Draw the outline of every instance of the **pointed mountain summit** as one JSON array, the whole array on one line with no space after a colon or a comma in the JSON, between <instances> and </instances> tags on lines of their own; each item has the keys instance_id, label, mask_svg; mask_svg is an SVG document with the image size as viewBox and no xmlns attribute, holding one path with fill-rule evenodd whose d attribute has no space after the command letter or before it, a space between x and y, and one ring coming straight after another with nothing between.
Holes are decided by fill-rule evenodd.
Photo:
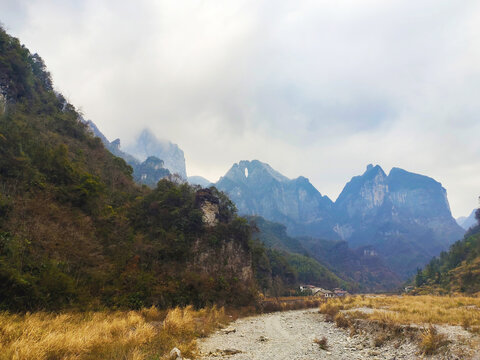
<instances>
[{"instance_id":1,"label":"pointed mountain summit","mask_svg":"<svg viewBox=\"0 0 480 360\"><path fill-rule=\"evenodd\" d=\"M351 179L345 186L335 203L321 193L304 177L289 179L267 165L255 159L234 164L224 177L216 184L218 188L228 193L237 206L241 214L262 216L268 220L286 224L289 235L308 236L314 239L345 240L352 249L368 248L373 253L378 254L393 271L405 279L443 250L448 249L449 245L463 236L464 230L456 223L451 214L446 192L440 183L429 177L409 172L399 168L393 168L388 175L379 165L368 165L364 173ZM310 239L309 248L314 248Z\"/></svg>"},{"instance_id":2,"label":"pointed mountain summit","mask_svg":"<svg viewBox=\"0 0 480 360\"><path fill-rule=\"evenodd\" d=\"M457 223L463 228L466 230L468 230L473 227L477 225L478 223L475 216L477 209L473 209L473 210L468 217L460 217L456 219Z\"/></svg>"},{"instance_id":3,"label":"pointed mountain summit","mask_svg":"<svg viewBox=\"0 0 480 360\"><path fill-rule=\"evenodd\" d=\"M240 214L251 215L259 215L264 217L268 220L284 223L291 233L303 234L310 229L314 231L327 232L330 236L339 237L330 229L322 229L329 222L325 220L329 217L333 203L328 197L324 196L304 177L299 177L295 179L289 179L275 170L269 165L258 160L248 161L243 160L233 166L216 184L217 188L228 193L231 199L235 202Z\"/></svg>"},{"instance_id":4,"label":"pointed mountain summit","mask_svg":"<svg viewBox=\"0 0 480 360\"><path fill-rule=\"evenodd\" d=\"M124 148L126 151L142 161L143 161L151 155L163 160L166 168L173 174L177 174L186 180L187 178L184 152L180 149L178 145L166 140L161 140L156 137L153 132L145 128L139 135L133 144L130 144Z\"/></svg>"},{"instance_id":5,"label":"pointed mountain summit","mask_svg":"<svg viewBox=\"0 0 480 360\"><path fill-rule=\"evenodd\" d=\"M334 205L336 223L333 228L341 238L347 241L352 247L371 246L383 256L395 271L405 277L411 274L416 267L420 267L455 241L462 237L464 231L456 223L451 214L446 192L440 183L429 177L409 172L399 168L393 168L387 176L380 166L369 166L363 175L354 177L344 188Z\"/></svg>"},{"instance_id":6,"label":"pointed mountain summit","mask_svg":"<svg viewBox=\"0 0 480 360\"><path fill-rule=\"evenodd\" d=\"M198 185L204 188L210 187L212 184L212 182L205 178L201 176L189 176L187 180L189 184L194 185Z\"/></svg>"},{"instance_id":7,"label":"pointed mountain summit","mask_svg":"<svg viewBox=\"0 0 480 360\"><path fill-rule=\"evenodd\" d=\"M388 191L387 176L383 170L379 165L374 166L369 164L365 172L360 176L355 176L345 186L335 203L335 207L338 217L350 219L355 218L360 219L368 217L375 213L377 209L383 205L386 195Z\"/></svg>"}]
</instances>

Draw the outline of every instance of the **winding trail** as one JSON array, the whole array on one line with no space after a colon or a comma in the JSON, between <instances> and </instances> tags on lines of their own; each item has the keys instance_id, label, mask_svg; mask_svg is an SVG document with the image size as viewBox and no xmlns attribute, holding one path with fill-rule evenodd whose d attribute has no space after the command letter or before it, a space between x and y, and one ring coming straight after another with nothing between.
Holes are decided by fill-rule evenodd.
<instances>
[{"instance_id":1,"label":"winding trail","mask_svg":"<svg viewBox=\"0 0 480 360\"><path fill-rule=\"evenodd\" d=\"M372 346L372 342L367 335L357 335L350 337L347 331L338 328L332 323L325 322L323 316L315 309L310 310L299 310L266 314L259 316L240 319L233 323L228 327L236 330L227 334L222 330L199 342L202 360L226 359L239 360L269 360L273 359L286 360L349 359L417 359L416 353L417 349L412 344L405 344L396 349L392 347L379 349ZM323 350L314 341L315 337L319 339L325 336L328 342L328 350Z\"/></svg>"}]
</instances>

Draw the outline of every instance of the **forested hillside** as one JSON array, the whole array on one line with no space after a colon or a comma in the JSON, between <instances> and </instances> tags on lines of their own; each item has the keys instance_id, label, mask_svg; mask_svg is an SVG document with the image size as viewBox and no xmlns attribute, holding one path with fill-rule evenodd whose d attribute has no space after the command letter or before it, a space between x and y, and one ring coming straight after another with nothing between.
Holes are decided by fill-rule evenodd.
<instances>
[{"instance_id":1,"label":"forested hillside","mask_svg":"<svg viewBox=\"0 0 480 360\"><path fill-rule=\"evenodd\" d=\"M246 220L236 216L235 207L224 195L212 188L211 195L217 209L216 224L209 226L204 220L197 188L185 184L179 185L162 179L154 190L138 186L132 181L132 168L106 150L99 138L93 137L80 120L78 111L53 89L52 81L43 61L37 54L33 55L15 39L0 28L0 308L15 310L38 309L118 307L136 308L153 304L163 307L190 303L199 306L209 303L232 304L247 304L253 301L257 291L254 279L250 245L251 229Z\"/></svg>"},{"instance_id":2,"label":"forested hillside","mask_svg":"<svg viewBox=\"0 0 480 360\"><path fill-rule=\"evenodd\" d=\"M458 241L451 246L448 252L442 252L439 257L434 258L427 264L423 270L419 270L414 280L414 285L420 288L418 291L451 292L459 292L472 294L480 291L480 224L468 230L463 240ZM480 219L480 210L477 210L476 216L478 222Z\"/></svg>"},{"instance_id":3,"label":"forested hillside","mask_svg":"<svg viewBox=\"0 0 480 360\"><path fill-rule=\"evenodd\" d=\"M254 242L262 255L262 259L254 262L260 267L256 270L258 283L262 289L270 289L271 295L279 295L294 287L296 288L301 284L311 284L330 289L338 287L346 288L351 291L357 289L357 284L353 281L349 282L340 278L317 260L313 258L297 239L288 236L284 225L268 221L261 217L256 216L252 216L247 218L256 230L253 235L253 239L257 239L261 243Z\"/></svg>"}]
</instances>

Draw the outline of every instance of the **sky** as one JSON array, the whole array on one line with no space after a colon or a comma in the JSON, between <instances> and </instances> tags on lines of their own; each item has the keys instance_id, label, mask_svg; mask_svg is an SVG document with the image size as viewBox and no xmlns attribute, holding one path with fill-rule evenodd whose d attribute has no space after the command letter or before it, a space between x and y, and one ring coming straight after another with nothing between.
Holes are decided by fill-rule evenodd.
<instances>
[{"instance_id":1,"label":"sky","mask_svg":"<svg viewBox=\"0 0 480 360\"><path fill-rule=\"evenodd\" d=\"M110 139L120 138L123 144L131 143L142 128L150 128L158 137L177 143L185 152L188 175L201 175L214 182L239 160L260 159L290 178L306 176L321 193L335 200L347 181L363 172L368 163L379 164L387 173L393 166L433 177L445 187L454 217L468 215L479 203L480 187L480 1L410 0L306 0L302 1L142 0L0 0L0 21L8 32L45 60L56 88Z\"/></svg>"}]
</instances>

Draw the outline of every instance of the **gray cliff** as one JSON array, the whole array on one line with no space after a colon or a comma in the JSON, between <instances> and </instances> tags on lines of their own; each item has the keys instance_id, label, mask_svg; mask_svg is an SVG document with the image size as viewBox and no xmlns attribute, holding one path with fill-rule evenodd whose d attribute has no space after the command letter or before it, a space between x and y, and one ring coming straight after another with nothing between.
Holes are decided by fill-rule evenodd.
<instances>
[{"instance_id":1,"label":"gray cliff","mask_svg":"<svg viewBox=\"0 0 480 360\"><path fill-rule=\"evenodd\" d=\"M142 161L150 156L154 156L163 160L166 168L173 174L177 174L186 180L187 178L184 152L180 149L178 145L165 140L159 140L149 129L144 129L140 134L136 140L135 143L125 147L126 151Z\"/></svg>"}]
</instances>

